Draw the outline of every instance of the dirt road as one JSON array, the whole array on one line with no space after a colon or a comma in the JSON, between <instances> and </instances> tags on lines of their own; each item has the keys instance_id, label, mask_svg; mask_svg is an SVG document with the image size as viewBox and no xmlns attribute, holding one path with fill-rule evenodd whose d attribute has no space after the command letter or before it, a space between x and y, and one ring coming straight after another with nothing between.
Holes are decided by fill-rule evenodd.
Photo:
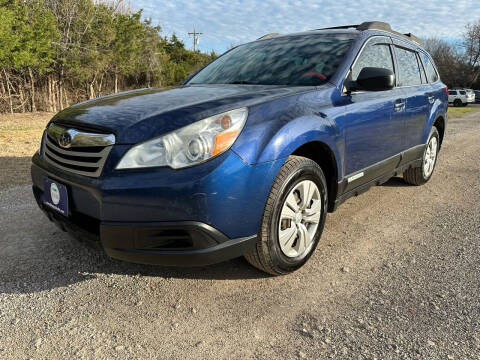
<instances>
[{"instance_id":1,"label":"dirt road","mask_svg":"<svg viewBox=\"0 0 480 360\"><path fill-rule=\"evenodd\" d=\"M422 187L406 186L399 177L348 201L327 218L327 225L319 248L304 268L289 276L270 278L252 268L242 258L210 267L182 269L135 265L111 260L73 240L49 223L35 205L29 186L18 186L0 190L0 359L84 358L231 359L326 359L480 359L480 113L472 113L450 122L435 174L430 182Z\"/></svg>"}]
</instances>

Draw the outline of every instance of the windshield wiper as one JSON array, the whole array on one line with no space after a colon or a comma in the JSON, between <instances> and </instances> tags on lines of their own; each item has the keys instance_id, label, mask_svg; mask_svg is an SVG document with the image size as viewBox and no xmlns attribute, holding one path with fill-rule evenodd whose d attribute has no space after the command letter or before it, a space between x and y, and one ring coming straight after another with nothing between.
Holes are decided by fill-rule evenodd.
<instances>
[{"instance_id":1,"label":"windshield wiper","mask_svg":"<svg viewBox=\"0 0 480 360\"><path fill-rule=\"evenodd\" d=\"M227 83L225 84L238 84L253 85L259 85L258 83L254 83L247 81L243 81L243 80L241 81L235 81Z\"/></svg>"}]
</instances>

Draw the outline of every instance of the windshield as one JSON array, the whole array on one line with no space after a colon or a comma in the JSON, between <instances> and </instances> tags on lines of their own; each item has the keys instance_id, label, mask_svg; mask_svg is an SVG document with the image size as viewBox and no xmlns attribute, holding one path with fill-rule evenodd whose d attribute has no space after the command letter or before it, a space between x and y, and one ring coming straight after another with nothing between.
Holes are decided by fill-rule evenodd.
<instances>
[{"instance_id":1,"label":"windshield","mask_svg":"<svg viewBox=\"0 0 480 360\"><path fill-rule=\"evenodd\" d=\"M254 42L239 46L226 53L200 71L197 75L188 81L187 85L198 84L237 84L310 86L320 85L328 81L334 74L356 35L352 34L340 34L322 34L300 35L268 39Z\"/></svg>"}]
</instances>

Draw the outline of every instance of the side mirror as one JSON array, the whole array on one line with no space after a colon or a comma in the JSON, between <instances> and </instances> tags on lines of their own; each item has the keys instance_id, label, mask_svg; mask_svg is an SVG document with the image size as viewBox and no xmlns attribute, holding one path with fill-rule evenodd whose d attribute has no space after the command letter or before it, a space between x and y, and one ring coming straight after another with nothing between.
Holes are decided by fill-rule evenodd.
<instances>
[{"instance_id":1,"label":"side mirror","mask_svg":"<svg viewBox=\"0 0 480 360\"><path fill-rule=\"evenodd\" d=\"M377 91L388 90L392 89L395 85L395 75L391 70L383 68L369 67L364 67L360 72L356 81L357 85L362 89L370 91Z\"/></svg>"}]
</instances>

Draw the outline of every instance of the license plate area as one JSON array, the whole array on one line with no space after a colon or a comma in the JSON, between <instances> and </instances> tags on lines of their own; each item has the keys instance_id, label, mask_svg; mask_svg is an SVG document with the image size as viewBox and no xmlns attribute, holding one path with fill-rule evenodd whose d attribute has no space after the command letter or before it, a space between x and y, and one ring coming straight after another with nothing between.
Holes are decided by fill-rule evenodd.
<instances>
[{"instance_id":1,"label":"license plate area","mask_svg":"<svg viewBox=\"0 0 480 360\"><path fill-rule=\"evenodd\" d=\"M64 216L68 218L69 210L68 192L66 186L58 182L48 178L44 178L44 182L43 203L50 208L54 210Z\"/></svg>"}]
</instances>

